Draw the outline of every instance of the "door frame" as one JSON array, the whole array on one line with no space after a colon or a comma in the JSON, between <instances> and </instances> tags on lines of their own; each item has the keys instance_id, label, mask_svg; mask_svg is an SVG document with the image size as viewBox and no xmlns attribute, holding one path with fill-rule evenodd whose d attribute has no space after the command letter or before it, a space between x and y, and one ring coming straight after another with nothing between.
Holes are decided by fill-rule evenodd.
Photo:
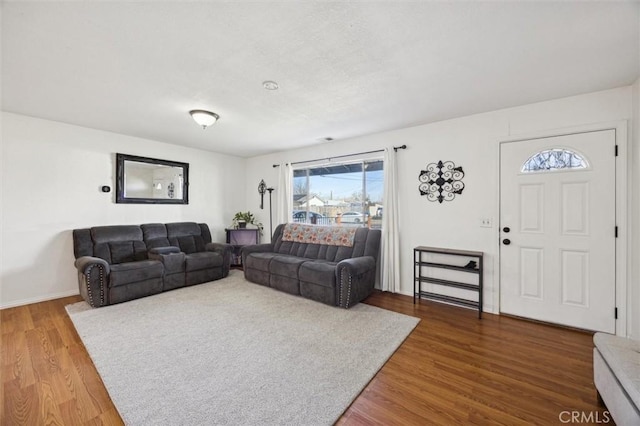
<instances>
[{"instance_id":1,"label":"door frame","mask_svg":"<svg viewBox=\"0 0 640 426\"><path fill-rule=\"evenodd\" d=\"M623 120L570 127L553 130L547 130L515 135L499 139L497 144L496 167L497 172L496 177L497 181L496 210L498 212L495 242L494 274L495 290L493 294L493 303L498 314L500 313L501 285L501 249L500 243L501 191L500 183L501 179L501 148L503 143L518 142L534 139L541 139L583 133L611 130L615 132L615 143L618 147L618 155L615 159L615 218L618 229L618 237L615 242L615 299L618 315L615 324L616 335L626 337L629 324L630 299L628 281L630 262L628 262L630 227L628 220L631 216L629 198L629 163L630 159L628 152L628 120Z\"/></svg>"}]
</instances>

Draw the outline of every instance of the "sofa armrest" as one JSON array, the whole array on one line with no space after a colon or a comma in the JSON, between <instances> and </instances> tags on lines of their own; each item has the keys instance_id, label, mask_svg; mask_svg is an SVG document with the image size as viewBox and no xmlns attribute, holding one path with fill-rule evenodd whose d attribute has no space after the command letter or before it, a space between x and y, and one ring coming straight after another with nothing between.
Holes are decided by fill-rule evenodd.
<instances>
[{"instance_id":1,"label":"sofa armrest","mask_svg":"<svg viewBox=\"0 0 640 426\"><path fill-rule=\"evenodd\" d=\"M78 271L78 276L79 290L82 297L90 306L95 307L105 306L109 304L107 287L108 279L110 272L110 265L103 259L91 256L84 256L77 259L74 263Z\"/></svg>"},{"instance_id":2,"label":"sofa armrest","mask_svg":"<svg viewBox=\"0 0 640 426\"><path fill-rule=\"evenodd\" d=\"M362 257L352 258L346 259L338 263L336 270L338 287L338 306L347 308L363 300L371 294L375 285L376 260L371 256L364 256Z\"/></svg>"},{"instance_id":3,"label":"sofa armrest","mask_svg":"<svg viewBox=\"0 0 640 426\"><path fill-rule=\"evenodd\" d=\"M228 275L230 268L231 257L233 250L233 246L229 244L223 243L207 243L205 247L206 251L211 251L219 253L223 259L223 277L226 277Z\"/></svg>"},{"instance_id":4,"label":"sofa armrest","mask_svg":"<svg viewBox=\"0 0 640 426\"><path fill-rule=\"evenodd\" d=\"M246 258L249 254L253 253L264 252L273 252L273 246L268 243L260 244L243 246L241 249L242 265L246 265Z\"/></svg>"},{"instance_id":5,"label":"sofa armrest","mask_svg":"<svg viewBox=\"0 0 640 426\"><path fill-rule=\"evenodd\" d=\"M163 264L164 270L164 274L173 274L183 272L185 271L185 263L186 255L177 247L168 246L170 247L162 247L149 250L148 255L149 259L159 261Z\"/></svg>"},{"instance_id":6,"label":"sofa armrest","mask_svg":"<svg viewBox=\"0 0 640 426\"><path fill-rule=\"evenodd\" d=\"M178 253L182 252L180 248L175 246L167 246L165 247L158 247L148 250L149 255L154 254L163 255L165 254Z\"/></svg>"}]
</instances>

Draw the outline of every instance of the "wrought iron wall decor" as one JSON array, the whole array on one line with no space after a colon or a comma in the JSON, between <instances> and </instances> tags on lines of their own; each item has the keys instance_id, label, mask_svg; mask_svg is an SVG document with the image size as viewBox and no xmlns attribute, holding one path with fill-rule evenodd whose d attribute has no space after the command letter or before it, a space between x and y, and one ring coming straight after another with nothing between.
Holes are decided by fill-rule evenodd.
<instances>
[{"instance_id":1,"label":"wrought iron wall decor","mask_svg":"<svg viewBox=\"0 0 640 426\"><path fill-rule=\"evenodd\" d=\"M259 184L258 187L258 191L260 195L261 199L260 204L260 209L264 209L264 195L266 191L266 184L264 180L262 179Z\"/></svg>"},{"instance_id":2,"label":"wrought iron wall decor","mask_svg":"<svg viewBox=\"0 0 640 426\"><path fill-rule=\"evenodd\" d=\"M437 201L441 203L444 201L451 201L455 198L456 194L461 194L465 186L461 179L464 177L464 172L461 166L456 167L452 161L440 161L437 163L431 163L427 165L426 170L421 170L419 177L419 190L421 195L426 195L429 201Z\"/></svg>"},{"instance_id":3,"label":"wrought iron wall decor","mask_svg":"<svg viewBox=\"0 0 640 426\"><path fill-rule=\"evenodd\" d=\"M264 209L264 195L267 191L269 194L269 214L270 232L270 236L274 235L273 234L272 208L272 193L275 189L272 187L268 187L263 178L258 185L258 192L261 198L260 205L260 209Z\"/></svg>"}]
</instances>

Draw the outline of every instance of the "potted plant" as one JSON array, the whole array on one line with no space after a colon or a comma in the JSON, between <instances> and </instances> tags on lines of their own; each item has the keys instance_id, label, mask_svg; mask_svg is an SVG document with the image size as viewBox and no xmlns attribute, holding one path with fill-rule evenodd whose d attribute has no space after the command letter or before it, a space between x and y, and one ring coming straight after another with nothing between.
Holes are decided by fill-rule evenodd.
<instances>
[{"instance_id":1,"label":"potted plant","mask_svg":"<svg viewBox=\"0 0 640 426\"><path fill-rule=\"evenodd\" d=\"M262 223L257 221L254 215L249 211L245 212L237 212L233 219L233 225L236 229L241 228L246 228L247 223L248 224L254 225L260 230L260 234L262 234L263 227Z\"/></svg>"}]
</instances>

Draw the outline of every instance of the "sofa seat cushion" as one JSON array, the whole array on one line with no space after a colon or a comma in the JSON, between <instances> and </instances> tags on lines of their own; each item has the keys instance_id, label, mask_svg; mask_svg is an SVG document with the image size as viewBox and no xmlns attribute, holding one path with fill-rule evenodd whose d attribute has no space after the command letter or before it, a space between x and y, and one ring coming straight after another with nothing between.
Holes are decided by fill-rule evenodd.
<instances>
[{"instance_id":1,"label":"sofa seat cushion","mask_svg":"<svg viewBox=\"0 0 640 426\"><path fill-rule=\"evenodd\" d=\"M161 279L164 272L164 268L161 262L154 260L146 260L144 261L130 262L113 265L111 265L110 282L110 287L114 287L152 279Z\"/></svg>"},{"instance_id":2,"label":"sofa seat cushion","mask_svg":"<svg viewBox=\"0 0 640 426\"><path fill-rule=\"evenodd\" d=\"M294 279L298 279L298 272L301 265L305 262L309 262L309 259L292 256L279 255L272 258L269 267L269 272L273 274L291 278Z\"/></svg>"},{"instance_id":3,"label":"sofa seat cushion","mask_svg":"<svg viewBox=\"0 0 640 426\"><path fill-rule=\"evenodd\" d=\"M215 252L201 252L197 253L193 253L186 256L186 272L207 269L217 268L222 267L223 263L223 258L219 253Z\"/></svg>"},{"instance_id":4,"label":"sofa seat cushion","mask_svg":"<svg viewBox=\"0 0 640 426\"><path fill-rule=\"evenodd\" d=\"M300 281L311 283L330 288L335 288L336 284L336 263L327 261L317 260L312 261L306 261L300 266L299 273L299 277Z\"/></svg>"},{"instance_id":5,"label":"sofa seat cushion","mask_svg":"<svg viewBox=\"0 0 640 426\"><path fill-rule=\"evenodd\" d=\"M267 252L258 252L249 254L246 258L245 267L254 269L266 272L270 272L269 266L273 258L277 256L282 256L277 253Z\"/></svg>"},{"instance_id":6,"label":"sofa seat cushion","mask_svg":"<svg viewBox=\"0 0 640 426\"><path fill-rule=\"evenodd\" d=\"M640 341L616 336L604 333L596 333L594 336L594 344L619 382L635 405L640 408Z\"/></svg>"}]
</instances>

